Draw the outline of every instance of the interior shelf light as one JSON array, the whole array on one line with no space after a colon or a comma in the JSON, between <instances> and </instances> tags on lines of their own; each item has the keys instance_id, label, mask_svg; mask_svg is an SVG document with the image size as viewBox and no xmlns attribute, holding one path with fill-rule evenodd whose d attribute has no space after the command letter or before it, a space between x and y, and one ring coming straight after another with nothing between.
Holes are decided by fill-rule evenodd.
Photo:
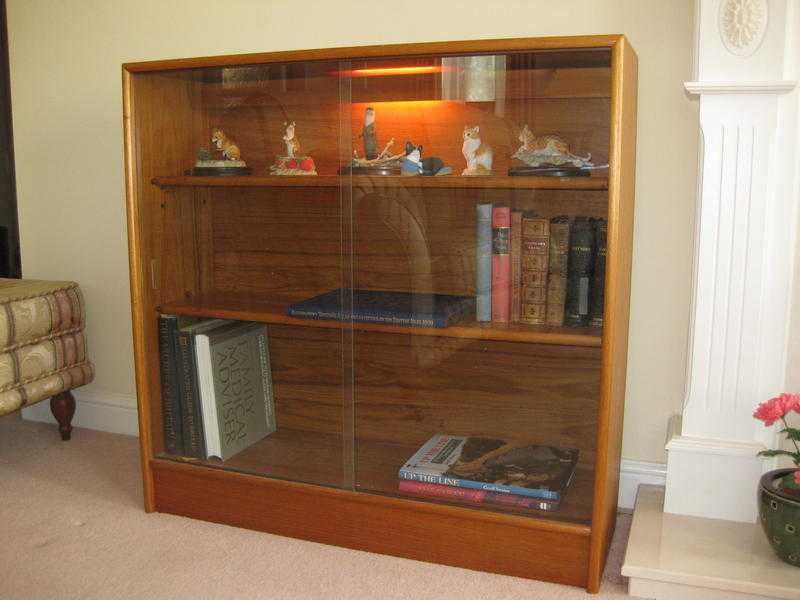
<instances>
[{"instance_id":1,"label":"interior shelf light","mask_svg":"<svg viewBox=\"0 0 800 600\"><path fill-rule=\"evenodd\" d=\"M388 76L425 74L438 73L442 72L442 66L437 66L430 65L426 66L409 66L387 67L376 67L356 69L345 73L351 76Z\"/></svg>"}]
</instances>

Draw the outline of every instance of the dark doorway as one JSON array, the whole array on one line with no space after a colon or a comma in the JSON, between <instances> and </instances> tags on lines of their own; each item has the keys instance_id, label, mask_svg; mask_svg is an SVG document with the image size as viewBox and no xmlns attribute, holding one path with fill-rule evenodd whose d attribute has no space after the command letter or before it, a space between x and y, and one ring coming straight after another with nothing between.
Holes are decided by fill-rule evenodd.
<instances>
[{"instance_id":1,"label":"dark doorway","mask_svg":"<svg viewBox=\"0 0 800 600\"><path fill-rule=\"evenodd\" d=\"M6 0L0 0L0 277L21 278L21 270L14 160L12 126L7 22L6 17Z\"/></svg>"}]
</instances>

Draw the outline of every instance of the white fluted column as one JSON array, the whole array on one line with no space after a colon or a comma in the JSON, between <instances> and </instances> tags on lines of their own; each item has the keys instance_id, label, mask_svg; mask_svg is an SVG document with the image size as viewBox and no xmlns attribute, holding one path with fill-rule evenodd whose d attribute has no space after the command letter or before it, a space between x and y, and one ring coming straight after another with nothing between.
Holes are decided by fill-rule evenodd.
<instances>
[{"instance_id":1,"label":"white fluted column","mask_svg":"<svg viewBox=\"0 0 800 600\"><path fill-rule=\"evenodd\" d=\"M700 124L703 136L695 247L694 290L687 391L683 414L670 424L665 512L742 521L756 521L756 483L765 465L756 452L775 442L775 434L751 418L755 404L783 391L798 203L798 99L796 88L800 0L698 0L696 47L696 80L686 84L687 91L700 97Z\"/></svg>"}]
</instances>

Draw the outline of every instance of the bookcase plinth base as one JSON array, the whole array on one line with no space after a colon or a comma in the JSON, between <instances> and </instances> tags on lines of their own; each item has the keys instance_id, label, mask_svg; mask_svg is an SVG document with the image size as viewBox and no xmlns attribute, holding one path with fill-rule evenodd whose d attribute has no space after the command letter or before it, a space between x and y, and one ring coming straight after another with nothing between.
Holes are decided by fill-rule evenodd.
<instances>
[{"instance_id":1,"label":"bookcase plinth base","mask_svg":"<svg viewBox=\"0 0 800 600\"><path fill-rule=\"evenodd\" d=\"M590 527L586 526L421 502L272 479L156 459L151 462L154 484L155 507L157 511L344 547L477 570L583 587L588 583Z\"/></svg>"}]
</instances>

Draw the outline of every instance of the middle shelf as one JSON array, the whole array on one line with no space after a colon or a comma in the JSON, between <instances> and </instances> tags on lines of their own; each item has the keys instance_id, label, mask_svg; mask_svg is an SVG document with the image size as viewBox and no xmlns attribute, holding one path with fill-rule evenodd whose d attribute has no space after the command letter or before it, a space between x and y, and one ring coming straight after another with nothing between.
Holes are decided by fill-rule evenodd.
<instances>
[{"instance_id":1,"label":"middle shelf","mask_svg":"<svg viewBox=\"0 0 800 600\"><path fill-rule=\"evenodd\" d=\"M412 327L373 323L351 322L355 330L440 337L490 340L586 347L600 347L602 343L602 329L540 326L529 325L522 323L503 324L478 322L474 321L465 321L444 328ZM237 294L211 294L179 301L163 303L159 308L160 313L201 317L217 318L330 329L338 329L351 326L350 322L342 322L331 320L305 319L292 317L287 314L288 304Z\"/></svg>"},{"instance_id":2,"label":"middle shelf","mask_svg":"<svg viewBox=\"0 0 800 600\"><path fill-rule=\"evenodd\" d=\"M449 176L436 177L380 176L368 176L364 175L350 176L326 175L312 176L159 176L152 179L153 184L162 188L175 187L240 187L271 188L294 187L335 187L352 185L358 187L393 188L441 188L464 189L509 189L590 190L600 191L608 189L608 177L599 175L588 177L542 177L486 176L469 177Z\"/></svg>"}]
</instances>

